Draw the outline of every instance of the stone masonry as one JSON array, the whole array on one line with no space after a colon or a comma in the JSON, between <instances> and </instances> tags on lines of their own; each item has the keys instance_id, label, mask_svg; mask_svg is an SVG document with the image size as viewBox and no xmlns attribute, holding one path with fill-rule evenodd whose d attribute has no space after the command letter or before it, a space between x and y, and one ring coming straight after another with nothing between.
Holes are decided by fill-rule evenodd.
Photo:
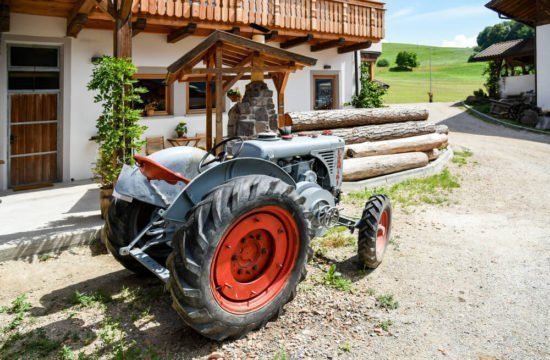
<instances>
[{"instance_id":1,"label":"stone masonry","mask_svg":"<svg viewBox=\"0 0 550 360\"><path fill-rule=\"evenodd\" d=\"M268 89L267 83L261 81L254 81L246 85L246 90L241 102L236 104L229 110L228 133L230 137L234 136L251 137L259 133L271 131L277 131L277 116L273 99L273 91Z\"/></svg>"}]
</instances>

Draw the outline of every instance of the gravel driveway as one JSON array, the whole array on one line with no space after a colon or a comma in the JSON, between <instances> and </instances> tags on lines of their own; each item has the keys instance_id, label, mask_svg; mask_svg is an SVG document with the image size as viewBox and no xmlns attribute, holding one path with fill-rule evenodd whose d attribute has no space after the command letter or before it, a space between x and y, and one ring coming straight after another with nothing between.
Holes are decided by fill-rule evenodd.
<instances>
[{"instance_id":1,"label":"gravel driveway","mask_svg":"<svg viewBox=\"0 0 550 360\"><path fill-rule=\"evenodd\" d=\"M69 330L81 333L98 330L106 311L111 318L120 316L127 338L157 350L162 358L206 358L211 352L220 352L227 358L284 359L288 358L399 359L550 359L550 136L525 133L482 122L450 104L430 104L431 121L447 124L451 130L450 141L455 149L468 148L474 153L465 166L450 165L450 171L460 177L461 187L450 193L447 205L421 205L406 209L398 208L394 214L394 241L386 254L384 263L373 273L358 272L353 263L353 246L330 251L310 264L308 279L300 285L298 295L279 320L239 340L219 344L205 340L183 325L169 306L169 295L162 295L153 301L147 322L126 317L123 305L107 305L107 310L87 311L69 315L67 299L77 290L84 293L106 288L116 295L123 287L142 288L145 293L160 286L153 280L143 283L125 271L108 255L89 256L89 249L76 249L44 262L12 262L0 264L0 305L6 305L21 293L28 293L34 321L21 331L42 326L50 337L59 337ZM320 283L326 269L332 263L353 283L351 292L343 292ZM400 304L396 310L383 309L375 298L384 294L393 296ZM76 353L94 351L91 347L103 345L76 341L67 342Z\"/></svg>"}]
</instances>

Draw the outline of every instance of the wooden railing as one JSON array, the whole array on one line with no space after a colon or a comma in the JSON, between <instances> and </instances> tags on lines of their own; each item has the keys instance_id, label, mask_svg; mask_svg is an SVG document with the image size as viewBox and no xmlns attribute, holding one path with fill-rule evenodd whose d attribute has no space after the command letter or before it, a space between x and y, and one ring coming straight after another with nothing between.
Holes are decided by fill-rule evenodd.
<instances>
[{"instance_id":1,"label":"wooden railing","mask_svg":"<svg viewBox=\"0 0 550 360\"><path fill-rule=\"evenodd\" d=\"M380 39L384 37L384 9L382 4L373 1L351 0L134 0L133 12L160 16L164 16L192 20L192 19L231 24L240 24L256 23L270 28L274 28L338 34L369 38Z\"/></svg>"}]
</instances>

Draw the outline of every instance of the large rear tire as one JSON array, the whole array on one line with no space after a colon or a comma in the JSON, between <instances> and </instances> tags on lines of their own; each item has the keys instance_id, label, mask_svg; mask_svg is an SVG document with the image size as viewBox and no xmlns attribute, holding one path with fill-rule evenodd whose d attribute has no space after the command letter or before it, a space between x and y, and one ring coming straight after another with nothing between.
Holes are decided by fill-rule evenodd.
<instances>
[{"instance_id":1,"label":"large rear tire","mask_svg":"<svg viewBox=\"0 0 550 360\"><path fill-rule=\"evenodd\" d=\"M131 203L114 198L109 208L105 226L105 244L107 248L119 263L129 270L141 276L150 276L152 273L131 256L122 256L119 252L120 248L129 245L131 242L148 223L152 218L153 213L157 207L134 199ZM163 266L172 249L166 245L157 245L145 251ZM138 246L143 246L148 239L146 235L138 242Z\"/></svg>"},{"instance_id":2,"label":"large rear tire","mask_svg":"<svg viewBox=\"0 0 550 360\"><path fill-rule=\"evenodd\" d=\"M392 211L390 199L385 195L374 195L368 201L365 206L359 225L358 248L358 254L359 264L363 267L374 269L380 265L383 259L391 235Z\"/></svg>"},{"instance_id":3,"label":"large rear tire","mask_svg":"<svg viewBox=\"0 0 550 360\"><path fill-rule=\"evenodd\" d=\"M305 276L309 242L309 224L300 207L304 201L291 186L276 178L259 175L235 178L212 190L192 210L185 226L175 234L173 242L174 250L167 262L171 273L169 284L174 308L188 325L204 336L219 341L228 338L240 337L263 326L270 320L280 314L284 305L294 298L298 284Z\"/></svg>"}]
</instances>

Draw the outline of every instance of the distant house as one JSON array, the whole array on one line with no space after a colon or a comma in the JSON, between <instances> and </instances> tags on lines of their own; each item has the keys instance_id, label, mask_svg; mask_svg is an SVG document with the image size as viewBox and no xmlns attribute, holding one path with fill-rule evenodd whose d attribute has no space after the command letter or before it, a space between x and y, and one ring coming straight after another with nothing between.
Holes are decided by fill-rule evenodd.
<instances>
[{"instance_id":1,"label":"distant house","mask_svg":"<svg viewBox=\"0 0 550 360\"><path fill-rule=\"evenodd\" d=\"M525 39L513 40L494 44L474 56L472 60L474 62L495 61L498 67L498 73L502 74L500 80L500 96L505 97L512 96L536 91L536 75L532 73L535 65L535 39Z\"/></svg>"},{"instance_id":2,"label":"distant house","mask_svg":"<svg viewBox=\"0 0 550 360\"><path fill-rule=\"evenodd\" d=\"M285 111L294 111L342 107L358 90L360 51L372 47L377 51L384 36L385 5L376 0L48 0L0 0L0 190L26 185L85 179L90 178L92 165L96 157L97 145L92 139L96 133L95 122L101 110L86 87L92 71L94 58L107 55L131 58L138 68L137 80L150 90L143 101L155 104L154 112L141 120L149 128L144 136L172 138L177 122L187 121L189 135L205 134L205 82L176 83L169 85L165 82L167 67L215 30L222 30L250 38L265 27L267 44L317 59L316 65L291 75L286 86ZM232 104L224 97L224 121ZM236 84L243 94L245 80ZM273 89L272 81L266 80L267 85ZM236 65L234 61L228 60L228 65Z\"/></svg>"},{"instance_id":3,"label":"distant house","mask_svg":"<svg viewBox=\"0 0 550 360\"><path fill-rule=\"evenodd\" d=\"M550 0L493 0L485 6L497 12L501 17L518 21L536 28L535 53L536 74L535 87L537 95L537 105L542 108L544 112L550 112Z\"/></svg>"}]
</instances>

